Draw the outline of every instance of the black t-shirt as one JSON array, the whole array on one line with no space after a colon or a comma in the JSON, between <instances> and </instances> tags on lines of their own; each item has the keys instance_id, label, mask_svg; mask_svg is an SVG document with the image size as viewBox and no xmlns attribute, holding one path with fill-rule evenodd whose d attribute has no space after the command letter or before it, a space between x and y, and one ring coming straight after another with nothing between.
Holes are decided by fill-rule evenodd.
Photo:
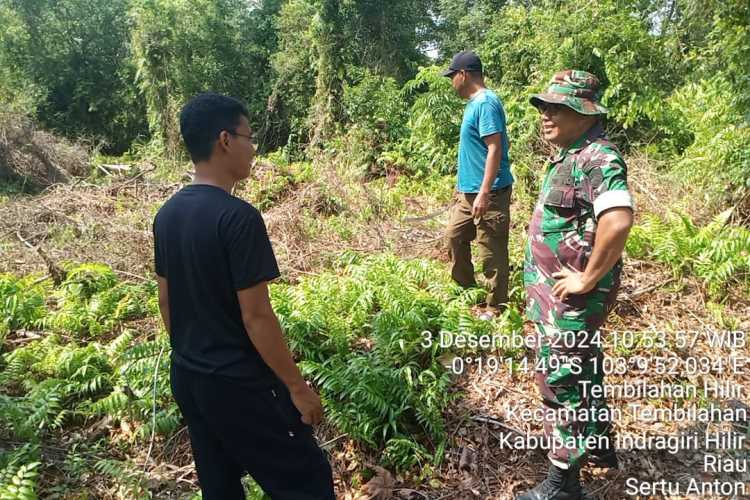
<instances>
[{"instance_id":1,"label":"black t-shirt","mask_svg":"<svg viewBox=\"0 0 750 500\"><path fill-rule=\"evenodd\" d=\"M262 217L256 208L220 188L208 185L196 184L186 186L174 195L161 207L154 220L155 272L166 279L168 284L172 355L173 362L189 370L249 379L262 385L276 381L274 374L261 358L246 333L236 292L281 276Z\"/></svg>"}]
</instances>

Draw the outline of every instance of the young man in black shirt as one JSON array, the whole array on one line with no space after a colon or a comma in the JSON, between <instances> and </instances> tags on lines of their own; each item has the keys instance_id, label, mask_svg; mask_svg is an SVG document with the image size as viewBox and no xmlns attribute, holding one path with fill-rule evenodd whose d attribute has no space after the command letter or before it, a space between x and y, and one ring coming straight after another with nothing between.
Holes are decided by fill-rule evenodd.
<instances>
[{"instance_id":1,"label":"young man in black shirt","mask_svg":"<svg viewBox=\"0 0 750 500\"><path fill-rule=\"evenodd\" d=\"M261 214L252 205L230 194L235 182L248 177L255 152L245 106L233 98L214 94L200 94L185 105L180 116L181 134L195 166L195 180L171 197L161 208L154 219L155 261L161 314L169 334L172 348L171 387L188 427L195 461L204 500L229 500L245 498L240 478L247 471L273 500L303 500L334 499L331 467L314 438L311 427L323 418L320 397L305 383L289 351L269 299L267 282L279 277L279 271Z\"/></svg>"}]
</instances>

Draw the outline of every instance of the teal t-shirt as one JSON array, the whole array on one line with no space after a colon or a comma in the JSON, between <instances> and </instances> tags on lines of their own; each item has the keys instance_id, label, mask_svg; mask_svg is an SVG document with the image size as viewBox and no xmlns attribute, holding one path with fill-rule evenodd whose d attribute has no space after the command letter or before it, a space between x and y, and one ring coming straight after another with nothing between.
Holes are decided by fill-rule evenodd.
<instances>
[{"instance_id":1,"label":"teal t-shirt","mask_svg":"<svg viewBox=\"0 0 750 500\"><path fill-rule=\"evenodd\" d=\"M464 193L479 193L483 178L488 149L483 138L496 133L501 134L502 153L501 160L496 179L492 186L492 190L503 188L513 183L508 153L509 145L507 135L505 114L501 101L495 93L488 89L484 89L471 98L465 106L461 128L458 156L458 168L457 191Z\"/></svg>"}]
</instances>

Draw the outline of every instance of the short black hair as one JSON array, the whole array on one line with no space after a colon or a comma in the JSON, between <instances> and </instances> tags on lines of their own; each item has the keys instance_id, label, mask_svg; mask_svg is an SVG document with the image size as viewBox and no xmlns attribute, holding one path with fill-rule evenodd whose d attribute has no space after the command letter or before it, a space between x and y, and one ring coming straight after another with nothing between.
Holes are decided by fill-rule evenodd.
<instances>
[{"instance_id":1,"label":"short black hair","mask_svg":"<svg viewBox=\"0 0 750 500\"><path fill-rule=\"evenodd\" d=\"M210 158L214 144L218 139L221 131L235 132L242 116L248 117L247 107L240 101L234 98L219 94L207 92L199 94L188 101L183 108L180 114L180 129L183 140L193 162L205 161Z\"/></svg>"}]
</instances>

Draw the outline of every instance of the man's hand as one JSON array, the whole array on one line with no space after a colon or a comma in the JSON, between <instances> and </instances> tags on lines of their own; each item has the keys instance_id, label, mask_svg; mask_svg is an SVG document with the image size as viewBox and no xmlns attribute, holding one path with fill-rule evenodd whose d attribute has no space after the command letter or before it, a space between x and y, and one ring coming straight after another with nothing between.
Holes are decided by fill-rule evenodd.
<instances>
[{"instance_id":1,"label":"man's hand","mask_svg":"<svg viewBox=\"0 0 750 500\"><path fill-rule=\"evenodd\" d=\"M300 411L302 422L309 425L316 425L320 423L323 413L320 397L316 392L305 384L303 384L290 391L292 401L296 408Z\"/></svg>"},{"instance_id":2,"label":"man's hand","mask_svg":"<svg viewBox=\"0 0 750 500\"><path fill-rule=\"evenodd\" d=\"M319 396L311 389L307 385L294 361L289 351L278 321L270 302L267 283L262 282L252 287L238 291L237 295L245 328L250 339L262 358L286 386L289 390L292 401L301 414L301 420L309 426L320 422L323 412Z\"/></svg>"},{"instance_id":3,"label":"man's hand","mask_svg":"<svg viewBox=\"0 0 750 500\"><path fill-rule=\"evenodd\" d=\"M558 280L552 287L552 293L563 301L571 294L584 294L594 288L595 283L591 283L586 280L583 273L569 270L564 268L559 271L552 274L552 277Z\"/></svg>"},{"instance_id":4,"label":"man's hand","mask_svg":"<svg viewBox=\"0 0 750 500\"><path fill-rule=\"evenodd\" d=\"M552 277L558 280L552 287L552 293L562 300L566 299L569 294L582 294L590 291L615 264L622 254L629 231L633 223L633 213L631 207L613 207L603 211L599 216L593 251L584 272L577 272L564 268L560 272L553 273Z\"/></svg>"},{"instance_id":5,"label":"man's hand","mask_svg":"<svg viewBox=\"0 0 750 500\"><path fill-rule=\"evenodd\" d=\"M160 311L167 333L171 336L170 316L169 303L168 283L166 278L156 275L158 286L158 302Z\"/></svg>"},{"instance_id":6,"label":"man's hand","mask_svg":"<svg viewBox=\"0 0 750 500\"><path fill-rule=\"evenodd\" d=\"M487 212L489 205L489 193L480 191L477 195L473 203L472 210L472 215L476 218L481 217Z\"/></svg>"}]
</instances>

